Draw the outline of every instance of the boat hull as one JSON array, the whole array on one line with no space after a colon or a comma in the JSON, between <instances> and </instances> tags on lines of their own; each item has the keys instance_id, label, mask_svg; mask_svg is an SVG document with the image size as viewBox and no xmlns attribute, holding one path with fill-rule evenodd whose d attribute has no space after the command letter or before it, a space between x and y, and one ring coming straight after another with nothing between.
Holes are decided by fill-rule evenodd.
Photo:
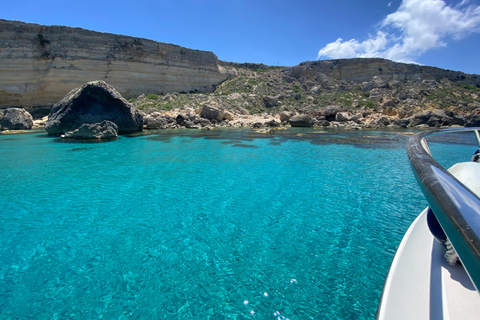
<instances>
[{"instance_id":1,"label":"boat hull","mask_svg":"<svg viewBox=\"0 0 480 320\"><path fill-rule=\"evenodd\" d=\"M428 227L426 218L427 208L417 218L412 224L405 235L396 253L386 280L382 297L377 314L377 319L386 319L390 320L401 319L480 319L480 297L469 277L461 265L449 265L444 256L446 251L444 246L435 240Z\"/></svg>"}]
</instances>

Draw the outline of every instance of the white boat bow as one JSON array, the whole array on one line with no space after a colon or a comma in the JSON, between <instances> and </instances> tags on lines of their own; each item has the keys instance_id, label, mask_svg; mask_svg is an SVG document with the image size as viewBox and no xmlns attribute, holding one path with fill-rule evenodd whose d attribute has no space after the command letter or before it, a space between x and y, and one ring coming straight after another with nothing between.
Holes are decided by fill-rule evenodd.
<instances>
[{"instance_id":1,"label":"white boat bow","mask_svg":"<svg viewBox=\"0 0 480 320\"><path fill-rule=\"evenodd\" d=\"M479 287L480 269L478 265L480 258L478 237L480 233L480 163L472 162L458 163L446 171L430 157L427 144L423 139L425 133L410 141L408 150L410 160L418 181L437 219L459 255L461 263L450 265L445 258L446 249L431 233L427 223L427 213L429 208L425 209L410 226L399 246L392 262L384 287L377 314L377 319L386 320L400 319L463 320L480 319L480 300Z\"/></svg>"}]
</instances>

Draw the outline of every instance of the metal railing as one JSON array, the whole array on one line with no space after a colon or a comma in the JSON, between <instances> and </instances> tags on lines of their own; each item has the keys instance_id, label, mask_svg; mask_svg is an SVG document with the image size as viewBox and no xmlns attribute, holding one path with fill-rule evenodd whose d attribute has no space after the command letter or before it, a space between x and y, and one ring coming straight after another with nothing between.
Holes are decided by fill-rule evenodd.
<instances>
[{"instance_id":1,"label":"metal railing","mask_svg":"<svg viewBox=\"0 0 480 320\"><path fill-rule=\"evenodd\" d=\"M448 129L423 132L415 135L408 141L407 153L415 176L433 212L456 251L467 273L478 291L480 287L480 198L434 160L430 154L425 138L430 135L442 133L473 131L480 145L479 128L470 128L468 129Z\"/></svg>"}]
</instances>

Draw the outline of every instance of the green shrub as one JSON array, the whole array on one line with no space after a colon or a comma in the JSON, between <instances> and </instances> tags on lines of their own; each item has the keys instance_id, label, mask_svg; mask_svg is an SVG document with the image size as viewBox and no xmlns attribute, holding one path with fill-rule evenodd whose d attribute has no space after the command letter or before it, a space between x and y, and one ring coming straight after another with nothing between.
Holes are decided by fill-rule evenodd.
<instances>
[{"instance_id":1,"label":"green shrub","mask_svg":"<svg viewBox=\"0 0 480 320\"><path fill-rule=\"evenodd\" d=\"M146 96L147 98L153 100L157 100L158 96L159 95L154 94L150 94Z\"/></svg>"},{"instance_id":2,"label":"green shrub","mask_svg":"<svg viewBox=\"0 0 480 320\"><path fill-rule=\"evenodd\" d=\"M480 91L480 88L474 85L465 84L464 86L463 84L463 88L468 89L466 90L476 91Z\"/></svg>"}]
</instances>

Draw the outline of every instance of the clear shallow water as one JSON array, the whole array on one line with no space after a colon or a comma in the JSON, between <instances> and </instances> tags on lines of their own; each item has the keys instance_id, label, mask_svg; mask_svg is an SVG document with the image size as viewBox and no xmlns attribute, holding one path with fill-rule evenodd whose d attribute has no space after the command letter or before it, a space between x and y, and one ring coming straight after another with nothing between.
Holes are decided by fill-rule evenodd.
<instances>
[{"instance_id":1,"label":"clear shallow water","mask_svg":"<svg viewBox=\"0 0 480 320\"><path fill-rule=\"evenodd\" d=\"M406 229L426 204L410 170L405 150L408 137L397 132L323 132L308 130L277 131L270 135L257 134L249 130L221 130L215 131L163 131L156 135L128 137L105 143L63 142L42 133L0 137L0 318L45 319L373 319L390 261ZM470 157L474 150L461 144L447 145L434 144L432 152L455 149L450 155Z\"/></svg>"}]
</instances>

